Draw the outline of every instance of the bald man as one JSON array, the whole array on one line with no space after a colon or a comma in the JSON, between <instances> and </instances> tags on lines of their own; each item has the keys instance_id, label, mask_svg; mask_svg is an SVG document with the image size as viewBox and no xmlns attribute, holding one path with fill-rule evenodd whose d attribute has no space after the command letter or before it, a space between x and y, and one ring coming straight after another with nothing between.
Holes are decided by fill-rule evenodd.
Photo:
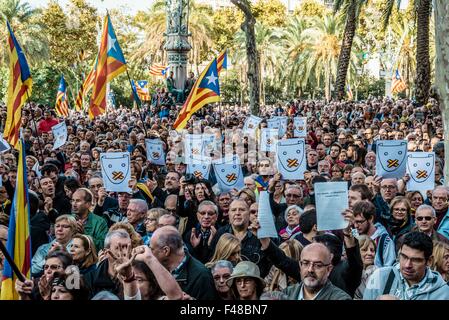
<instances>
[{"instance_id":1,"label":"bald man","mask_svg":"<svg viewBox=\"0 0 449 320\"><path fill-rule=\"evenodd\" d=\"M229 224L220 228L217 232L211 243L210 248L211 252L215 252L216 245L221 236L225 233L229 233L235 235L240 240L241 246L241 255L247 258L248 260L257 264L261 273L261 277L265 277L268 273L272 265L267 258L265 254L261 249L260 241L256 237L249 228L250 222L250 213L248 204L243 200L236 199L232 201L229 207Z\"/></svg>"},{"instance_id":2,"label":"bald man","mask_svg":"<svg viewBox=\"0 0 449 320\"><path fill-rule=\"evenodd\" d=\"M351 300L350 296L342 290L332 284L329 279L329 276L332 270L332 255L329 249L324 245L320 243L313 243L304 247L301 253L301 259L299 263L302 282L291 286L284 290L284 293L288 295L291 300Z\"/></svg>"},{"instance_id":3,"label":"bald man","mask_svg":"<svg viewBox=\"0 0 449 320\"><path fill-rule=\"evenodd\" d=\"M189 254L187 250L184 250L184 244L181 235L175 227L171 226L163 226L155 231L151 237L150 246L153 254L156 258L175 278L184 292L198 300L218 300L218 296L215 288L214 281L210 272L203 264Z\"/></svg>"}]
</instances>

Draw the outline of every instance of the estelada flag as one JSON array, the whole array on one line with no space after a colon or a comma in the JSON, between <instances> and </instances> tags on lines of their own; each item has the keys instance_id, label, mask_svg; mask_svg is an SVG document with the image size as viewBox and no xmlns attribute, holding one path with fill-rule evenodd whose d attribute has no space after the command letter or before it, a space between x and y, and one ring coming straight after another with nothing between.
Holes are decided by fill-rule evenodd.
<instances>
[{"instance_id":1,"label":"estelada flag","mask_svg":"<svg viewBox=\"0 0 449 320\"><path fill-rule=\"evenodd\" d=\"M109 15L106 15L104 22L103 32L95 70L95 77L89 112L89 118L92 119L106 112L106 91L107 83L111 81L120 74L126 71L126 62L122 51L116 37Z\"/></svg>"},{"instance_id":2,"label":"estelada flag","mask_svg":"<svg viewBox=\"0 0 449 320\"><path fill-rule=\"evenodd\" d=\"M195 83L187 99L179 113L177 118L173 126L175 130L179 131L183 129L193 114L207 104L220 101L220 91L216 60L215 57L203 71Z\"/></svg>"},{"instance_id":3,"label":"estelada flag","mask_svg":"<svg viewBox=\"0 0 449 320\"><path fill-rule=\"evenodd\" d=\"M7 117L3 137L8 143L16 149L18 148L20 134L19 130L22 124L21 120L22 112L22 108L26 101L31 95L32 91L32 80L28 64L25 56L14 34L8 21L7 22L7 27L9 34L7 41L7 45L9 57L9 66L10 72L6 103L7 109Z\"/></svg>"}]
</instances>

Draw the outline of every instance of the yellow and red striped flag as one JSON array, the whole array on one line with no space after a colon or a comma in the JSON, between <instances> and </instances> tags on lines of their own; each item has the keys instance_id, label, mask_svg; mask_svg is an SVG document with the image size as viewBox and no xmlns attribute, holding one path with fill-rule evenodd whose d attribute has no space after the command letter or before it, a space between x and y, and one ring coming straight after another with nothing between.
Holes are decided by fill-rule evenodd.
<instances>
[{"instance_id":1,"label":"yellow and red striped flag","mask_svg":"<svg viewBox=\"0 0 449 320\"><path fill-rule=\"evenodd\" d=\"M173 127L175 130L179 131L183 129L193 114L207 104L220 101L220 91L216 59L214 58L205 69L195 83L191 91L178 115Z\"/></svg>"},{"instance_id":2,"label":"yellow and red striped flag","mask_svg":"<svg viewBox=\"0 0 449 320\"><path fill-rule=\"evenodd\" d=\"M28 64L25 56L12 30L8 21L7 22L7 26L9 34L7 41L7 45L9 57L10 74L7 95L7 117L3 137L12 146L16 149L18 148L19 140L19 131L22 124L21 120L22 112L22 108L29 96L31 96L32 90L32 80Z\"/></svg>"},{"instance_id":3,"label":"yellow and red striped flag","mask_svg":"<svg viewBox=\"0 0 449 320\"><path fill-rule=\"evenodd\" d=\"M391 93L394 94L404 91L407 87L404 81L403 81L398 69L396 69L392 79L391 89Z\"/></svg>"},{"instance_id":4,"label":"yellow and red striped flag","mask_svg":"<svg viewBox=\"0 0 449 320\"><path fill-rule=\"evenodd\" d=\"M30 220L29 201L27 179L27 172L25 158L25 149L23 145L23 141L19 139L18 145L19 155L15 191L10 214L7 242L6 247L9 254L21 273L30 280L31 258ZM17 277L8 261L5 258L2 280L0 300L19 300L19 296L15 288L15 282Z\"/></svg>"},{"instance_id":5,"label":"yellow and red striped flag","mask_svg":"<svg viewBox=\"0 0 449 320\"><path fill-rule=\"evenodd\" d=\"M80 112L80 111L84 110L83 104L84 102L84 98L90 91L93 88L95 76L94 70L95 72L95 67L92 68L92 69L84 80L81 86L76 99L76 105L75 110Z\"/></svg>"},{"instance_id":6,"label":"yellow and red striped flag","mask_svg":"<svg viewBox=\"0 0 449 320\"><path fill-rule=\"evenodd\" d=\"M217 69L219 75L223 69L227 69L228 67L227 49L225 49L218 55L217 60Z\"/></svg>"},{"instance_id":7,"label":"yellow and red striped flag","mask_svg":"<svg viewBox=\"0 0 449 320\"><path fill-rule=\"evenodd\" d=\"M158 64L153 64L150 68L150 75L155 76L167 77L167 72L169 68L170 67Z\"/></svg>"},{"instance_id":8,"label":"yellow and red striped flag","mask_svg":"<svg viewBox=\"0 0 449 320\"><path fill-rule=\"evenodd\" d=\"M55 108L57 115L61 117L61 116L68 117L69 113L69 111L67 97L66 91L67 89L66 83L63 75L62 74L57 94Z\"/></svg>"},{"instance_id":9,"label":"yellow and red striped flag","mask_svg":"<svg viewBox=\"0 0 449 320\"><path fill-rule=\"evenodd\" d=\"M109 15L106 15L104 22L103 33L101 39L100 47L95 68L95 77L89 112L89 118L92 119L106 112L106 93L107 83L111 81L120 74L126 71L127 65L122 51L119 44L110 19Z\"/></svg>"}]
</instances>

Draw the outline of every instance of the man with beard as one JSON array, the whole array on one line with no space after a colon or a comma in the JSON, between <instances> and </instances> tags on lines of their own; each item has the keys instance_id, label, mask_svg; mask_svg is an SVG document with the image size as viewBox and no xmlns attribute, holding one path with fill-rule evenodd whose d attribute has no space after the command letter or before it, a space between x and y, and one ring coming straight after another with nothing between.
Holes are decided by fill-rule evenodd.
<instances>
[{"instance_id":1,"label":"man with beard","mask_svg":"<svg viewBox=\"0 0 449 320\"><path fill-rule=\"evenodd\" d=\"M342 290L335 286L330 282L329 277L333 267L331 262L332 260L332 255L329 249L324 245L320 243L313 243L304 247L301 253L301 259L299 263L301 267L300 270L302 282L290 286L283 291L288 296L290 300L351 300L350 296Z\"/></svg>"}]
</instances>

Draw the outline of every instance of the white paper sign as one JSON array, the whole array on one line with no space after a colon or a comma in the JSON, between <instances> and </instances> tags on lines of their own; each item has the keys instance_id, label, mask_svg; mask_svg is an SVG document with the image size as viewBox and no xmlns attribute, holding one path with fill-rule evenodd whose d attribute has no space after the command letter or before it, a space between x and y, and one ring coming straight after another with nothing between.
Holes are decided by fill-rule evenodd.
<instances>
[{"instance_id":1,"label":"white paper sign","mask_svg":"<svg viewBox=\"0 0 449 320\"><path fill-rule=\"evenodd\" d=\"M238 190L244 187L244 179L238 156L234 156L223 159L218 160L220 161L215 161L213 165L215 174L220 188L222 192L230 191L234 188Z\"/></svg>"},{"instance_id":2,"label":"white paper sign","mask_svg":"<svg viewBox=\"0 0 449 320\"><path fill-rule=\"evenodd\" d=\"M277 238L278 235L276 229L273 215L271 209L269 199L269 195L267 191L261 191L259 195L258 206L258 219L260 227L257 231L257 236L260 240L260 238Z\"/></svg>"},{"instance_id":3,"label":"white paper sign","mask_svg":"<svg viewBox=\"0 0 449 320\"><path fill-rule=\"evenodd\" d=\"M279 130L279 137L283 137L286 133L287 131L288 121L288 117L286 116L276 116L272 118L278 119L280 125Z\"/></svg>"},{"instance_id":4,"label":"white paper sign","mask_svg":"<svg viewBox=\"0 0 449 320\"><path fill-rule=\"evenodd\" d=\"M256 130L262 120L262 119L256 116L252 115L250 115L246 120L243 128L243 132L246 134L255 135Z\"/></svg>"},{"instance_id":5,"label":"white paper sign","mask_svg":"<svg viewBox=\"0 0 449 320\"><path fill-rule=\"evenodd\" d=\"M294 139L281 140L277 142L277 149L276 153L277 159L277 166L278 170L281 174L283 179L288 180L299 180L304 179L304 172L307 168L305 153L305 142L303 138L292 138Z\"/></svg>"},{"instance_id":6,"label":"white paper sign","mask_svg":"<svg viewBox=\"0 0 449 320\"><path fill-rule=\"evenodd\" d=\"M192 158L197 157L198 157L203 154L203 135L201 134L186 134L185 138L184 139L184 155L186 163L187 164L191 163L192 162Z\"/></svg>"},{"instance_id":7,"label":"white paper sign","mask_svg":"<svg viewBox=\"0 0 449 320\"><path fill-rule=\"evenodd\" d=\"M163 143L161 140L157 139L145 139L147 158L152 164L164 166L165 164L165 153L163 149Z\"/></svg>"},{"instance_id":8,"label":"white paper sign","mask_svg":"<svg viewBox=\"0 0 449 320\"><path fill-rule=\"evenodd\" d=\"M3 138L3 134L1 132L0 134L0 152L2 153L7 151L11 149L11 148L8 142Z\"/></svg>"},{"instance_id":9,"label":"white paper sign","mask_svg":"<svg viewBox=\"0 0 449 320\"><path fill-rule=\"evenodd\" d=\"M220 151L221 153L221 142L217 138L215 134L209 133L211 134L203 134L202 153L202 155L208 157L212 154L214 154Z\"/></svg>"},{"instance_id":10,"label":"white paper sign","mask_svg":"<svg viewBox=\"0 0 449 320\"><path fill-rule=\"evenodd\" d=\"M407 191L423 191L424 193L428 190L433 190L435 186L435 154L432 152L410 152L407 156L407 172L410 176L410 179L407 184Z\"/></svg>"},{"instance_id":11,"label":"white paper sign","mask_svg":"<svg viewBox=\"0 0 449 320\"><path fill-rule=\"evenodd\" d=\"M378 140L376 146L376 174L384 178L395 178L400 179L405 175L406 169L407 142L403 140Z\"/></svg>"},{"instance_id":12,"label":"white paper sign","mask_svg":"<svg viewBox=\"0 0 449 320\"><path fill-rule=\"evenodd\" d=\"M323 182L321 183L315 183L314 187L315 193L315 198L317 217L317 227L318 231L333 230L338 230L346 228L348 224L348 222L344 220L344 216L342 214L348 207L348 182Z\"/></svg>"},{"instance_id":13,"label":"white paper sign","mask_svg":"<svg viewBox=\"0 0 449 320\"><path fill-rule=\"evenodd\" d=\"M278 134L279 130L277 129L273 129L263 128L261 131L260 146L260 150L264 152L275 152L276 150L276 146L278 139Z\"/></svg>"},{"instance_id":14,"label":"white paper sign","mask_svg":"<svg viewBox=\"0 0 449 320\"><path fill-rule=\"evenodd\" d=\"M281 123L281 119L278 118L280 117L271 117L273 118L267 119L267 128L270 129L276 129L277 131L277 135L281 134L280 133Z\"/></svg>"},{"instance_id":15,"label":"white paper sign","mask_svg":"<svg viewBox=\"0 0 449 320\"><path fill-rule=\"evenodd\" d=\"M119 192L130 192L131 190L128 185L131 178L130 159L130 152L111 152L107 153L100 153L101 170L104 184L106 191Z\"/></svg>"},{"instance_id":16,"label":"white paper sign","mask_svg":"<svg viewBox=\"0 0 449 320\"><path fill-rule=\"evenodd\" d=\"M295 117L294 120L294 136L297 137L306 137L307 135L307 117Z\"/></svg>"},{"instance_id":17,"label":"white paper sign","mask_svg":"<svg viewBox=\"0 0 449 320\"><path fill-rule=\"evenodd\" d=\"M52 150L58 149L59 148L65 144L67 140L67 128L66 123L63 121L56 125L51 128L55 139L54 145Z\"/></svg>"},{"instance_id":18,"label":"white paper sign","mask_svg":"<svg viewBox=\"0 0 449 320\"><path fill-rule=\"evenodd\" d=\"M32 168L32 170L36 172L37 178L39 178L39 180L42 176L41 172L39 168L39 163L37 160L36 162Z\"/></svg>"},{"instance_id":19,"label":"white paper sign","mask_svg":"<svg viewBox=\"0 0 449 320\"><path fill-rule=\"evenodd\" d=\"M199 158L193 158L193 162L192 163L187 165L186 173L191 174L192 174L198 179L209 179L211 164L211 158L209 157L201 157Z\"/></svg>"}]
</instances>

